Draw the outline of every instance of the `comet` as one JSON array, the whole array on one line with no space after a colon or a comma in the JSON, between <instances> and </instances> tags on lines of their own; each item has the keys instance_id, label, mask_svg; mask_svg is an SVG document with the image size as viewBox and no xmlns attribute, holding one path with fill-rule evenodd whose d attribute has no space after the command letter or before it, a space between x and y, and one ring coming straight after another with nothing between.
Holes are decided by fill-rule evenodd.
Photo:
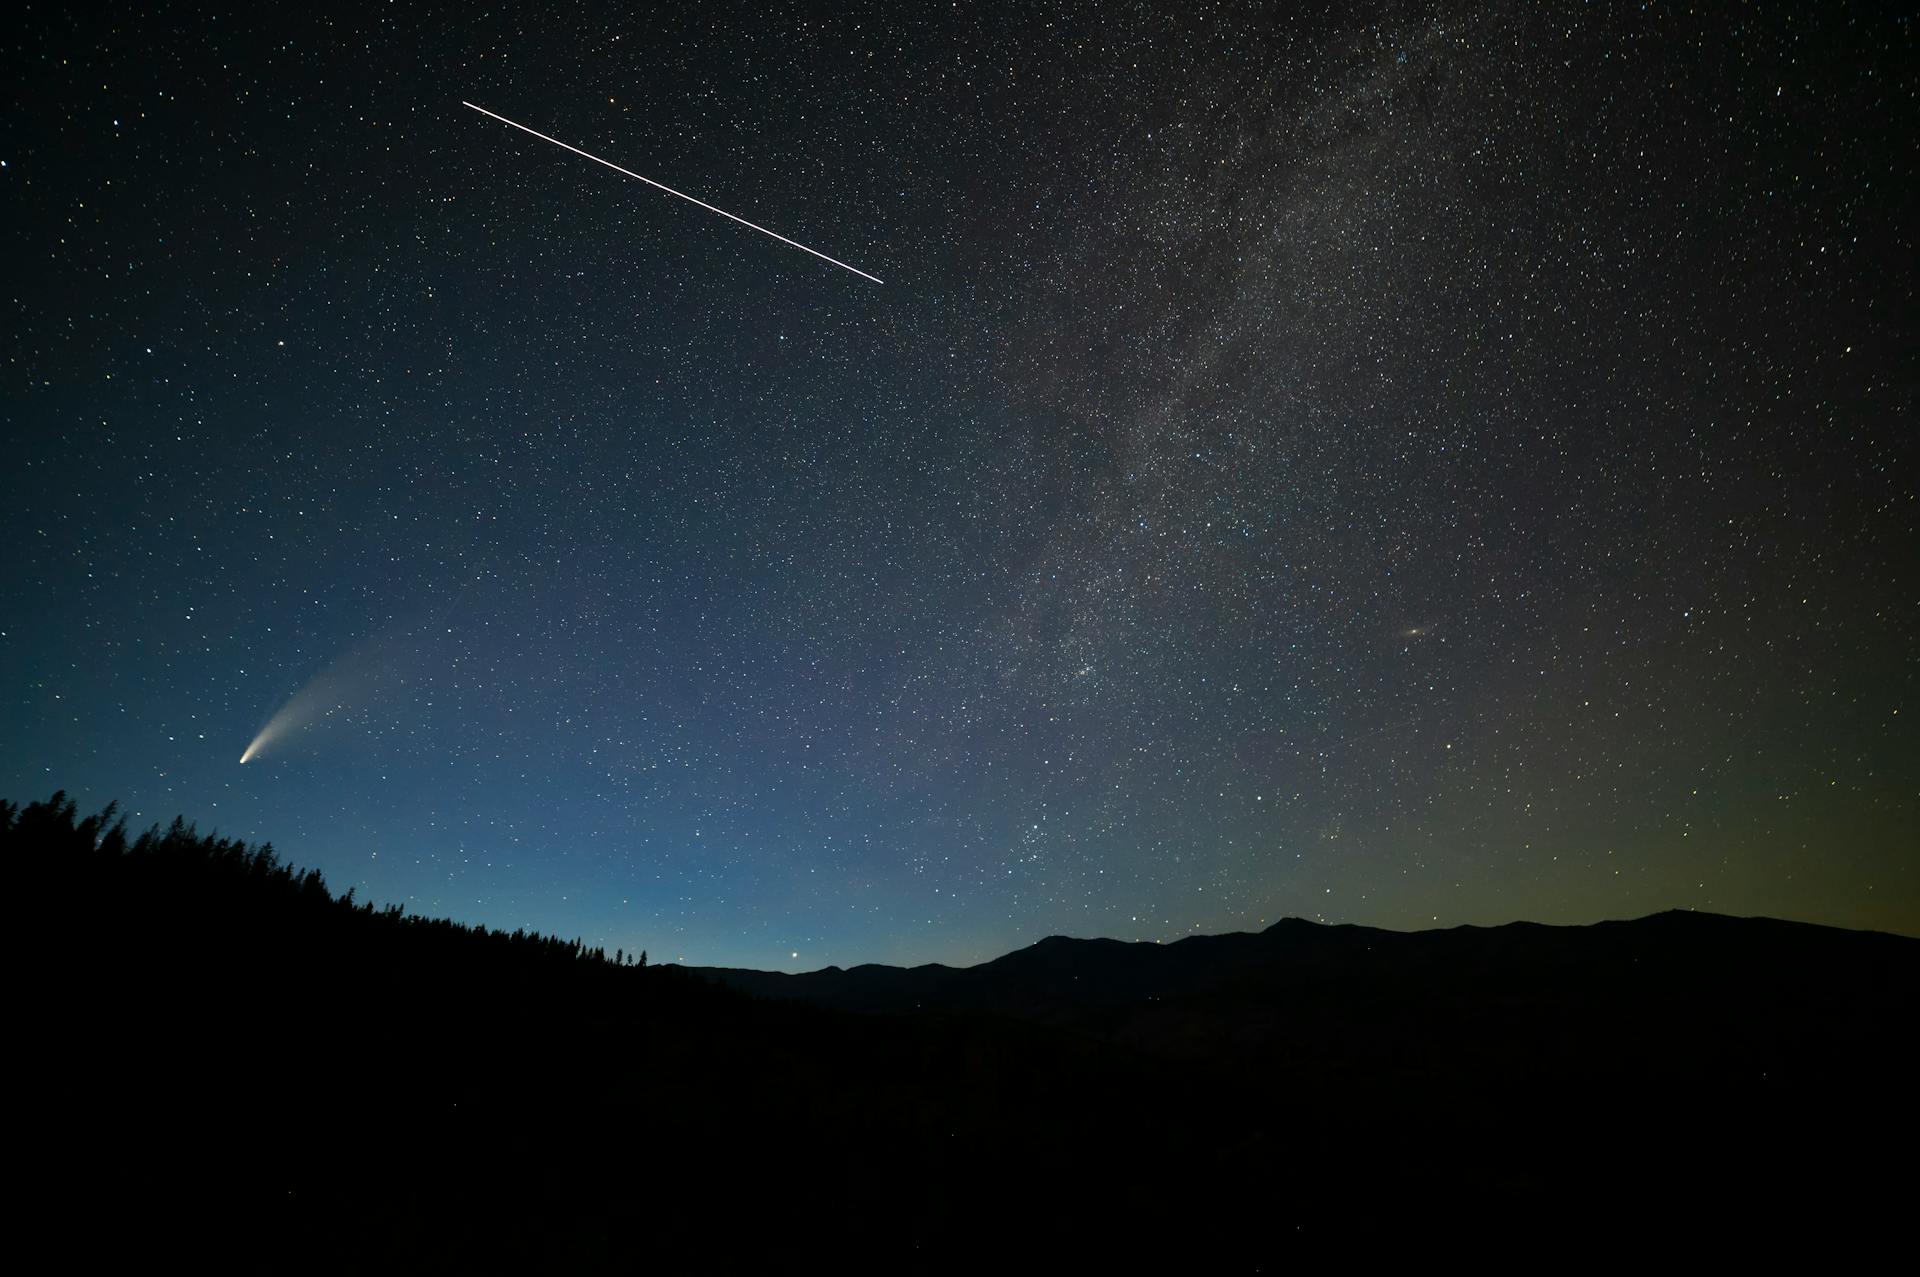
<instances>
[{"instance_id":1,"label":"comet","mask_svg":"<svg viewBox=\"0 0 1920 1277\"><path fill-rule=\"evenodd\" d=\"M347 718L376 698L375 693L392 675L394 647L391 634L382 634L360 644L320 672L290 697L283 707L268 719L238 759L242 765L287 742L292 736L333 719Z\"/></svg>"},{"instance_id":2,"label":"comet","mask_svg":"<svg viewBox=\"0 0 1920 1277\"><path fill-rule=\"evenodd\" d=\"M650 178L642 175L471 102L463 101L462 105L500 122L604 166L781 242L877 284L885 283L877 277L789 238Z\"/></svg>"},{"instance_id":3,"label":"comet","mask_svg":"<svg viewBox=\"0 0 1920 1277\"><path fill-rule=\"evenodd\" d=\"M368 716L404 700L416 671L430 659L448 631L445 624L453 609L447 608L440 618L395 624L362 640L321 670L295 692L263 725L238 759L242 766L297 739L317 741L329 726L366 723Z\"/></svg>"}]
</instances>

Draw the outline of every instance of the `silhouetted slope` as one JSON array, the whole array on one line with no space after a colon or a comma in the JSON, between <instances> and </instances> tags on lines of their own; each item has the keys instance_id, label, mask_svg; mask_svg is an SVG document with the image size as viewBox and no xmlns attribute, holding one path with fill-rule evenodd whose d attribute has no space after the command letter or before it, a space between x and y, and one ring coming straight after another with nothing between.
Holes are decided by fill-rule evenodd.
<instances>
[{"instance_id":1,"label":"silhouetted slope","mask_svg":"<svg viewBox=\"0 0 1920 1277\"><path fill-rule=\"evenodd\" d=\"M754 1253L844 1253L864 1266L1150 1257L1298 1259L1311 1247L1347 1248L1385 1215L1418 1238L1476 1232L1491 1201L1501 1230L1606 1227L1607 1236L1846 1216L1855 1236L1897 1216L1906 1182L1878 1168L1911 1137L1915 941L1785 923L1676 914L1585 928L1517 926L1404 934L1287 922L1256 935L1199 937L1164 947L1054 938L972 969L866 967L798 976L631 967L551 938L484 931L353 903L260 850L175 827L136 838L57 799L18 809L0 803L0 856L21 889L20 1128L14 1156L61 1235L196 1253L234 1235L427 1263L457 1252L551 1268L676 1257L724 1268Z\"/></svg>"},{"instance_id":2,"label":"silhouetted slope","mask_svg":"<svg viewBox=\"0 0 1920 1277\"><path fill-rule=\"evenodd\" d=\"M395 1256L427 1261L478 1244L546 1267L632 1255L752 1253L796 1236L802 1214L833 1218L841 1192L859 1200L864 1235L918 1247L956 1224L952 1185L993 1172L1016 1180L1048 1149L1110 1144L1109 1116L1129 1095L1152 1089L1151 1072L1020 1025L887 1022L750 999L673 968L616 965L568 941L490 932L351 902L262 849L199 834L182 823L133 838L101 816L82 820L60 795L22 809L0 805L0 857L39 918L27 945L18 1010L30 1120L17 1151L51 1210L79 1210L87 1235L105 1236L86 1212L168 1210L140 1228L188 1229L198 1246L256 1225L313 1243L381 1238ZM755 1230L717 1231L746 1211ZM316 1231L344 1218L344 1233Z\"/></svg>"}]
</instances>

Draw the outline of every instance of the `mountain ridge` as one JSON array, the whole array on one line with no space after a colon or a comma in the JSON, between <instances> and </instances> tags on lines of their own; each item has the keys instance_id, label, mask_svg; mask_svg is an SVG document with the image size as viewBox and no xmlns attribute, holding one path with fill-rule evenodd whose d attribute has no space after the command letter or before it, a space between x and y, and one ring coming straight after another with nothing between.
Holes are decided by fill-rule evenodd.
<instances>
[{"instance_id":1,"label":"mountain ridge","mask_svg":"<svg viewBox=\"0 0 1920 1277\"><path fill-rule=\"evenodd\" d=\"M1523 918L1492 924L1465 923L1407 931L1353 923L1322 923L1296 916L1282 918L1256 931L1241 930L1187 935L1170 941L1130 940L1104 936L1076 936L1054 933L981 962L962 966L938 962L910 964L863 962L848 966L832 964L806 971L792 972L761 968L708 965L685 965L682 970L709 975L723 973L797 979L833 973L847 974L870 971L907 972L936 971L958 972L977 971L1048 946L1113 946L1142 951L1170 951L1189 944L1270 936L1283 928L1307 928L1317 933L1356 932L1394 937L1427 936L1460 933L1491 933L1516 929L1570 932L1613 927L1658 925L1659 920L1703 919L1743 924L1755 923L1854 935L1885 936L1894 940L1916 940L1896 933L1763 915L1733 915L1701 910L1671 908L1632 918L1599 919L1589 923L1545 923Z\"/></svg>"},{"instance_id":2,"label":"mountain ridge","mask_svg":"<svg viewBox=\"0 0 1920 1277\"><path fill-rule=\"evenodd\" d=\"M1038 1023L1155 1055L1297 1058L1317 1032L1348 1042L1399 1039L1439 1058L1443 1040L1457 1049L1448 1069L1477 1054L1464 1026L1497 1021L1527 1041L1554 1042L1571 1067L1585 1067L1566 1043L1589 1039L1602 1056L1626 1043L1654 1053L1660 1034L1697 1045L1703 1060L1738 1057L1730 1044L1764 1036L1757 1028L1787 1013L1817 1023L1838 1003L1852 1005L1861 1024L1888 981L1920 980L1920 939L1795 921L1671 909L1639 918L1560 926L1525 921L1404 931L1285 918L1260 931L1184 937L1172 943L1050 936L972 967L865 965L792 973L733 968L686 968L692 973L749 996L860 1013L982 1016Z\"/></svg>"}]
</instances>

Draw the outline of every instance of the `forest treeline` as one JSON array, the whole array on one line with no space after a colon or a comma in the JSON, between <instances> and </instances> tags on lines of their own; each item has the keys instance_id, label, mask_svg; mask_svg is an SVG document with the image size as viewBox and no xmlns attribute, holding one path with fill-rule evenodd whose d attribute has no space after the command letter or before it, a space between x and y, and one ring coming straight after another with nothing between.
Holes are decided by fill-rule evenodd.
<instances>
[{"instance_id":1,"label":"forest treeline","mask_svg":"<svg viewBox=\"0 0 1920 1277\"><path fill-rule=\"evenodd\" d=\"M574 940L481 928L334 894L317 871L289 865L272 846L201 833L185 820L131 834L112 809L84 816L64 793L28 805L0 804L0 848L26 917L17 1021L31 1100L17 1156L53 1198L52 1206L143 1211L168 1202L168 1217L144 1226L194 1230L195 1246L229 1229L312 1240L321 1218L351 1221L333 1241L381 1238L388 1256L433 1263L449 1253L515 1256L546 1269L681 1252L695 1245L711 1257L757 1252L772 1236L796 1236L798 1216L831 1218L851 1192L869 1236L922 1244L968 1209L956 1186L1003 1176L1024 1179L1049 1151L1114 1145L1168 1154L1193 1136L1185 1117L1143 1143L1111 1118L1155 1089L1150 1073L1031 1025L853 1016L739 994L672 965L612 954ZM783 1219L788 1232L762 1237L721 1223Z\"/></svg>"},{"instance_id":2,"label":"forest treeline","mask_svg":"<svg viewBox=\"0 0 1920 1277\"><path fill-rule=\"evenodd\" d=\"M115 802L96 814L80 817L76 803L60 790L48 799L21 805L0 799L0 852L11 866L52 874L94 908L124 901L146 914L243 925L252 930L269 917L277 927L323 925L352 936L354 944L458 952L465 961L544 968L556 965L646 967L646 951L630 954L517 928L510 932L409 912L405 905L357 901L355 888L334 895L318 869L302 870L282 860L270 842L252 846L240 839L202 833L179 815L164 830L157 823L132 838Z\"/></svg>"}]
</instances>

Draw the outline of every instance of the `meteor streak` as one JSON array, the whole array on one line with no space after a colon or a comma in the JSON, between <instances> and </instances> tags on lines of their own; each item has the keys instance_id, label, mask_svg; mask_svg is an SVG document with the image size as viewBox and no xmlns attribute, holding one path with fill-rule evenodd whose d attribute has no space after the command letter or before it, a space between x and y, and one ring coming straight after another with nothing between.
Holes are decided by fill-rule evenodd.
<instances>
[{"instance_id":1,"label":"meteor streak","mask_svg":"<svg viewBox=\"0 0 1920 1277\"><path fill-rule=\"evenodd\" d=\"M606 160L470 102L462 101L463 105L480 113L656 188L768 236L878 284L884 284L879 278L745 219Z\"/></svg>"}]
</instances>

